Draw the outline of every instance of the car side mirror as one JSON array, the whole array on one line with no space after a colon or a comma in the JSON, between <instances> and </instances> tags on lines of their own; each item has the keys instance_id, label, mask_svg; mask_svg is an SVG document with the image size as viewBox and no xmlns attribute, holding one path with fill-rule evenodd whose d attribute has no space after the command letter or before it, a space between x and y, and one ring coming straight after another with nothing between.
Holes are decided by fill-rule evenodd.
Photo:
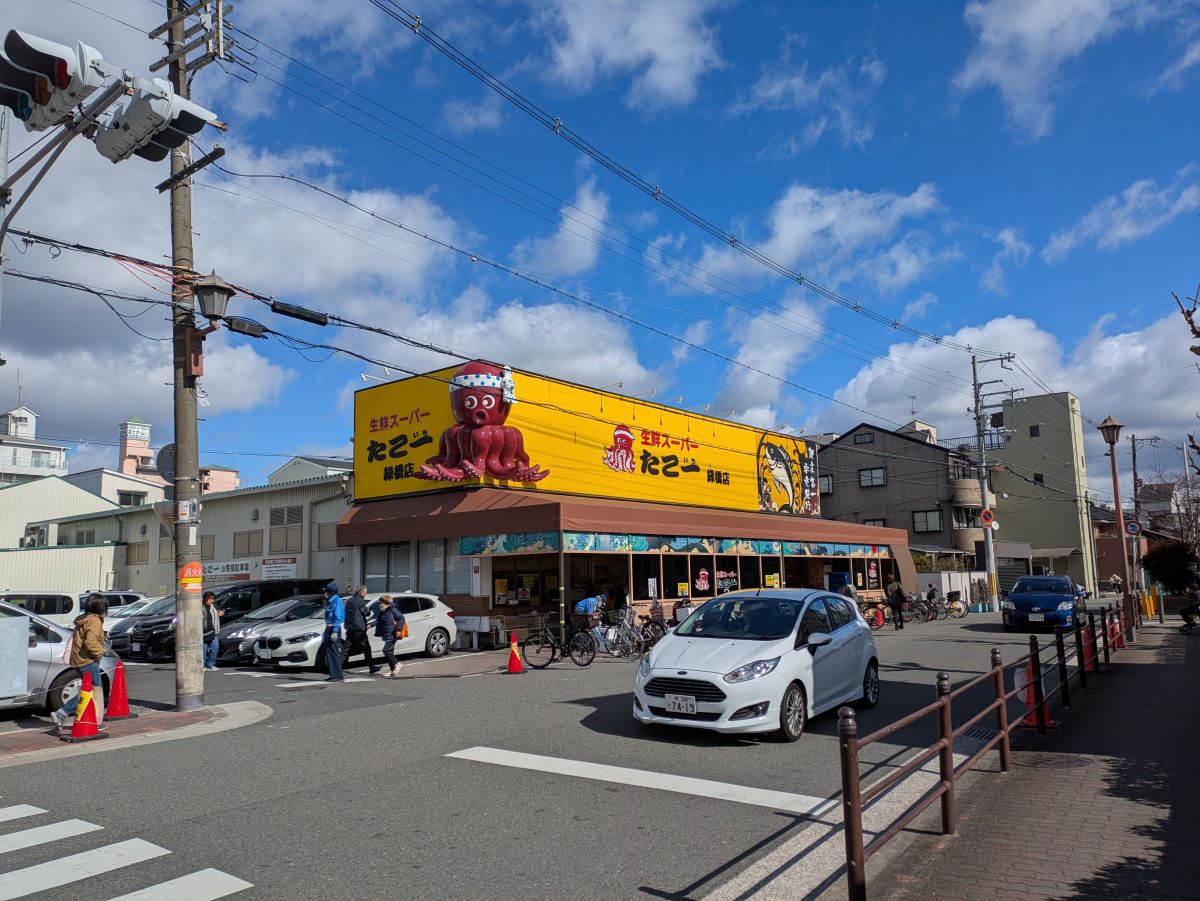
<instances>
[{"instance_id":1,"label":"car side mirror","mask_svg":"<svg viewBox=\"0 0 1200 901\"><path fill-rule=\"evenodd\" d=\"M1010 594L1008 590L1002 590L999 594L1000 600L1007 600Z\"/></svg>"},{"instance_id":2,"label":"car side mirror","mask_svg":"<svg viewBox=\"0 0 1200 901\"><path fill-rule=\"evenodd\" d=\"M827 633L817 632L809 635L807 642L809 648L814 651L818 648L832 643L832 636Z\"/></svg>"},{"instance_id":3,"label":"car side mirror","mask_svg":"<svg viewBox=\"0 0 1200 901\"><path fill-rule=\"evenodd\" d=\"M30 634L28 637L28 644L29 648L36 648L38 644L38 640L36 634Z\"/></svg>"}]
</instances>

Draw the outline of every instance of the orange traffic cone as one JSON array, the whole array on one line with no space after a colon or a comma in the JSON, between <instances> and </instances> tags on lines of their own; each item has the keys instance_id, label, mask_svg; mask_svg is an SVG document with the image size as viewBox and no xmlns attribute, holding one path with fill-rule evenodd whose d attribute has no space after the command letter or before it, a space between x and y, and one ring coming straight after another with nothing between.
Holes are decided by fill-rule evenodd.
<instances>
[{"instance_id":1,"label":"orange traffic cone","mask_svg":"<svg viewBox=\"0 0 1200 901\"><path fill-rule=\"evenodd\" d=\"M523 666L518 647L515 631L511 633L510 656L508 661L507 674L519 674L523 673Z\"/></svg>"},{"instance_id":2,"label":"orange traffic cone","mask_svg":"<svg viewBox=\"0 0 1200 901\"><path fill-rule=\"evenodd\" d=\"M138 714L131 712L128 702L124 666L122 660L118 659L113 680L111 695L105 715L106 719L115 720L129 718L136 718Z\"/></svg>"},{"instance_id":3,"label":"orange traffic cone","mask_svg":"<svg viewBox=\"0 0 1200 901\"><path fill-rule=\"evenodd\" d=\"M1095 647L1090 628L1082 628L1084 667L1087 672L1098 672L1098 661Z\"/></svg>"},{"instance_id":4,"label":"orange traffic cone","mask_svg":"<svg viewBox=\"0 0 1200 901\"><path fill-rule=\"evenodd\" d=\"M1120 610L1117 615L1114 630L1115 648L1119 650L1126 648L1124 637L1125 625L1125 615L1124 610Z\"/></svg>"},{"instance_id":5,"label":"orange traffic cone","mask_svg":"<svg viewBox=\"0 0 1200 901\"><path fill-rule=\"evenodd\" d=\"M1032 658L1024 670L1018 669L1014 674L1015 687L1022 690L1020 695L1028 711L1019 724L1022 729L1038 729L1038 721L1036 707L1036 695L1034 685L1033 663ZM1042 713L1046 729L1058 728L1059 724L1051 719L1047 704L1043 700L1042 705Z\"/></svg>"},{"instance_id":6,"label":"orange traffic cone","mask_svg":"<svg viewBox=\"0 0 1200 901\"><path fill-rule=\"evenodd\" d=\"M90 672L84 672L82 679L82 684L75 719L69 736L60 736L61 740L73 743L108 737L106 733L99 732L96 704L94 699L92 677Z\"/></svg>"}]
</instances>

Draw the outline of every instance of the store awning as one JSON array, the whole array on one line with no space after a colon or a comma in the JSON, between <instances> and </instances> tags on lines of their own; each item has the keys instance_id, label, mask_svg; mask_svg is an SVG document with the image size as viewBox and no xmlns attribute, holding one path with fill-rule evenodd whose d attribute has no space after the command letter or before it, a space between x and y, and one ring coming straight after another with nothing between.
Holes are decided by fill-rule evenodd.
<instances>
[{"instance_id":1,"label":"store awning","mask_svg":"<svg viewBox=\"0 0 1200 901\"><path fill-rule=\"evenodd\" d=\"M958 555L964 555L968 552L959 549L939 546L930 546L909 544L908 546L911 551L926 554L934 554L945 555L949 554Z\"/></svg>"},{"instance_id":2,"label":"store awning","mask_svg":"<svg viewBox=\"0 0 1200 901\"><path fill-rule=\"evenodd\" d=\"M1072 555L1081 553L1078 548L1070 547L1064 547L1060 548L1055 548L1033 549L1031 553L1031 557L1038 558L1056 559L1068 557Z\"/></svg>"},{"instance_id":3,"label":"store awning","mask_svg":"<svg viewBox=\"0 0 1200 901\"><path fill-rule=\"evenodd\" d=\"M814 541L905 547L908 538L906 530L802 517L592 498L573 495L482 487L357 504L348 509L337 526L338 544L345 546L518 532L557 531Z\"/></svg>"}]
</instances>

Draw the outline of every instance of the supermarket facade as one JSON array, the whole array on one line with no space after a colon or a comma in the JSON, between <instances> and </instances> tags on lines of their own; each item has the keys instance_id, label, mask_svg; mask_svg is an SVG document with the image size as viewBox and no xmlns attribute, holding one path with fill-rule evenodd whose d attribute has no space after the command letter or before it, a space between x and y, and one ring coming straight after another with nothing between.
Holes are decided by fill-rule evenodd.
<instances>
[{"instance_id":1,"label":"supermarket facade","mask_svg":"<svg viewBox=\"0 0 1200 901\"><path fill-rule=\"evenodd\" d=\"M894 574L911 591L917 584L904 530L820 519L815 447L800 438L728 422L474 360L466 365L359 390L355 398L354 500L337 526L337 544L359 548L363 580L370 591L425 591L439 594L462 616L552 612L600 589L641 607L658 598L667 605L685 596L699 601L739 588L808 587L835 590L848 582L867 597L879 596Z\"/></svg>"}]
</instances>

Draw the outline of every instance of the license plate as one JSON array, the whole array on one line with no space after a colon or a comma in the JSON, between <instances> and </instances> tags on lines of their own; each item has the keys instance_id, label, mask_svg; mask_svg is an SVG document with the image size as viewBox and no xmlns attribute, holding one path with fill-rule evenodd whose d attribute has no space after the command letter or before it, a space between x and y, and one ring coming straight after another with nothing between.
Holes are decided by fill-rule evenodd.
<instances>
[{"instance_id":1,"label":"license plate","mask_svg":"<svg viewBox=\"0 0 1200 901\"><path fill-rule=\"evenodd\" d=\"M142 647L141 643L131 643L131 650L135 652L140 651Z\"/></svg>"},{"instance_id":2,"label":"license plate","mask_svg":"<svg viewBox=\"0 0 1200 901\"><path fill-rule=\"evenodd\" d=\"M696 714L696 700L694 696L689 696L670 694L665 694L666 710L671 713L677 713Z\"/></svg>"},{"instance_id":3,"label":"license plate","mask_svg":"<svg viewBox=\"0 0 1200 901\"><path fill-rule=\"evenodd\" d=\"M1028 620L1031 622L1043 622L1045 618L1044 614L1038 613L1032 613L1028 615Z\"/></svg>"},{"instance_id":4,"label":"license plate","mask_svg":"<svg viewBox=\"0 0 1200 901\"><path fill-rule=\"evenodd\" d=\"M271 659L271 653L270 649L266 648L256 648L256 654L259 658L264 659Z\"/></svg>"}]
</instances>

